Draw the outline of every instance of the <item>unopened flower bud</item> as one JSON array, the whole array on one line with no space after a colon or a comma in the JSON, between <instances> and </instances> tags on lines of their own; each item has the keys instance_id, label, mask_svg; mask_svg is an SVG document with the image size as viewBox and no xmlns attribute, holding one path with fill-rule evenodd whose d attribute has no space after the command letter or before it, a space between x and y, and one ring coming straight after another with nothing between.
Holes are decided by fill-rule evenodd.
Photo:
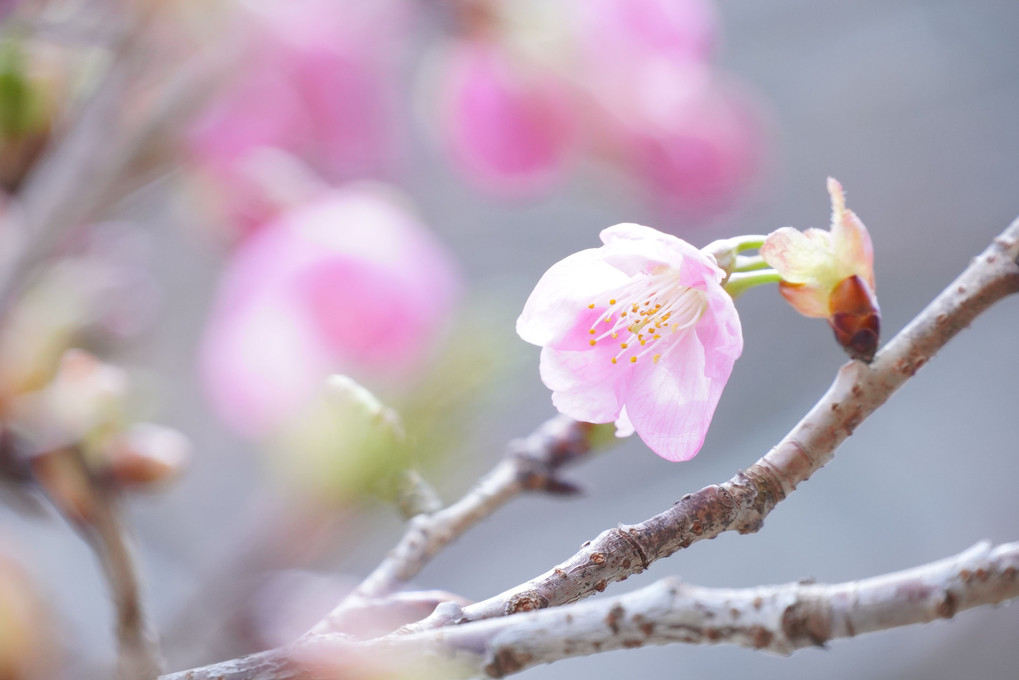
<instances>
[{"instance_id":1,"label":"unopened flower bud","mask_svg":"<svg viewBox=\"0 0 1019 680\"><path fill-rule=\"evenodd\" d=\"M320 398L278 433L273 443L280 454L275 460L280 463L280 472L303 494L331 503L340 502L366 494L393 497L398 475L408 467L407 451L402 424L394 411L384 405L370 392L347 376L334 375L327 380Z\"/></svg>"},{"instance_id":2,"label":"unopened flower bud","mask_svg":"<svg viewBox=\"0 0 1019 680\"><path fill-rule=\"evenodd\" d=\"M46 417L72 441L80 440L99 430L115 427L122 421L128 395L128 380L124 371L116 366L104 363L94 356L82 350L70 349L61 357L57 373L45 392Z\"/></svg>"},{"instance_id":3,"label":"unopened flower bud","mask_svg":"<svg viewBox=\"0 0 1019 680\"><path fill-rule=\"evenodd\" d=\"M326 379L326 387L327 397L333 405L338 407L357 418L364 418L370 422L369 427L397 438L403 438L403 428L397 413L383 404L374 394L346 375L333 374Z\"/></svg>"},{"instance_id":4,"label":"unopened flower bud","mask_svg":"<svg viewBox=\"0 0 1019 680\"><path fill-rule=\"evenodd\" d=\"M177 430L152 423L138 423L114 436L108 445L106 471L110 478L121 486L134 488L147 487L163 483L179 476L191 456L191 445L187 438Z\"/></svg>"},{"instance_id":5,"label":"unopened flower bud","mask_svg":"<svg viewBox=\"0 0 1019 680\"><path fill-rule=\"evenodd\" d=\"M839 343L852 358L870 362L878 345L880 314L875 292L872 243L866 228L856 215L846 208L842 186L835 180L829 177L828 188L832 204L831 231L812 229L800 232L787 226L769 234L760 250L761 257L781 275L780 292L797 311L806 316L827 319Z\"/></svg>"},{"instance_id":6,"label":"unopened flower bud","mask_svg":"<svg viewBox=\"0 0 1019 680\"><path fill-rule=\"evenodd\" d=\"M880 327L880 312L877 302L868 286L859 276L854 275L844 279L833 289L830 299L830 314L828 321L839 343L851 357L869 363L873 358L878 346Z\"/></svg>"}]
</instances>

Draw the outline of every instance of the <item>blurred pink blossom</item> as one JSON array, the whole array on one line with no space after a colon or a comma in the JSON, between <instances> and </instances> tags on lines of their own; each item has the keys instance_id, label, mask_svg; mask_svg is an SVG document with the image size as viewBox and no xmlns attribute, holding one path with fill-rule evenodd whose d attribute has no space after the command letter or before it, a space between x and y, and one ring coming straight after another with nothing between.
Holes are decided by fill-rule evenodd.
<instances>
[{"instance_id":1,"label":"blurred pink blossom","mask_svg":"<svg viewBox=\"0 0 1019 680\"><path fill-rule=\"evenodd\" d=\"M544 192L560 179L573 148L577 124L573 104L559 79L550 71L533 68L513 58L496 44L481 39L463 39L450 44L436 59L438 114L440 132L452 158L461 168L469 180L494 193L509 196Z\"/></svg>"},{"instance_id":2,"label":"blurred pink blossom","mask_svg":"<svg viewBox=\"0 0 1019 680\"><path fill-rule=\"evenodd\" d=\"M326 375L337 371L360 378L397 379L418 367L441 327L458 292L458 279L451 259L441 244L394 192L377 185L354 185L328 192L304 206L292 208L242 242L225 267L201 351L202 374L216 411L237 431L254 437L268 433L298 411L322 386Z\"/></svg>"},{"instance_id":3,"label":"blurred pink blossom","mask_svg":"<svg viewBox=\"0 0 1019 680\"><path fill-rule=\"evenodd\" d=\"M434 64L423 92L438 99L435 122L444 151L467 178L495 195L534 195L556 187L576 159L607 161L659 208L693 218L707 217L728 207L746 191L763 164L764 150L760 113L752 98L711 64L719 30L712 1L704 0L492 0L464 11L462 35L450 41Z\"/></svg>"},{"instance_id":4,"label":"blurred pink blossom","mask_svg":"<svg viewBox=\"0 0 1019 680\"><path fill-rule=\"evenodd\" d=\"M711 257L675 237L641 225L620 224L601 231L603 246L578 252L553 265L536 285L517 322L517 333L526 341L542 346L540 366L542 381L553 391L552 400L559 411L581 421L600 423L615 421L621 437L635 431L654 452L670 461L688 460L699 451L721 394L743 345L741 326L733 301L720 284L725 274Z\"/></svg>"},{"instance_id":5,"label":"blurred pink blossom","mask_svg":"<svg viewBox=\"0 0 1019 680\"><path fill-rule=\"evenodd\" d=\"M668 101L635 101L627 116L617 120L623 167L637 180L654 205L671 213L694 218L709 216L731 205L751 185L762 165L765 149L762 122L754 103L742 92L719 82L717 76L701 90L687 92Z\"/></svg>"},{"instance_id":6,"label":"blurred pink blossom","mask_svg":"<svg viewBox=\"0 0 1019 680\"><path fill-rule=\"evenodd\" d=\"M189 145L200 166L211 175L226 206L225 212L244 229L271 218L278 207L263 198L260 184L253 180L248 167L252 154L268 147L292 154L329 182L387 175L398 156L396 107L398 51L405 44L411 7L405 0L374 0L369 4L354 0L270 0L241 12L234 23L241 32L234 71L221 93L191 131Z\"/></svg>"}]
</instances>

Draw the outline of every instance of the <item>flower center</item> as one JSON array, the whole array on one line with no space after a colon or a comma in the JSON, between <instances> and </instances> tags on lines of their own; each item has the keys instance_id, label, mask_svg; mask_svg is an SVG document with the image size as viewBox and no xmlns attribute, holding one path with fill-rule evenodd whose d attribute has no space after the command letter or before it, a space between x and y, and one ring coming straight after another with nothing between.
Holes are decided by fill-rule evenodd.
<instances>
[{"instance_id":1,"label":"flower center","mask_svg":"<svg viewBox=\"0 0 1019 680\"><path fill-rule=\"evenodd\" d=\"M606 311L590 329L590 345L594 346L607 341L618 344L619 350L610 360L614 365L621 362L632 363L650 353L655 364L671 347L676 346L674 334L682 332L691 327L699 320L707 306L706 296L702 291L680 284L677 270L661 266L658 271L638 275L620 289L613 291L614 295L606 304L590 303L588 308L605 307Z\"/></svg>"}]
</instances>

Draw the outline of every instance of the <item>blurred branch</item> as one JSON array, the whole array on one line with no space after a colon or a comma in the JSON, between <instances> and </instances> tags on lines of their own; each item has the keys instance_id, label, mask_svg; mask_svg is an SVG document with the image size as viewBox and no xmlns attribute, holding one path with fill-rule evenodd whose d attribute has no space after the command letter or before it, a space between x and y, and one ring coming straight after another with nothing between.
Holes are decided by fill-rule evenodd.
<instances>
[{"instance_id":1,"label":"blurred branch","mask_svg":"<svg viewBox=\"0 0 1019 680\"><path fill-rule=\"evenodd\" d=\"M119 653L116 679L121 680L139 680L156 677L162 668L162 660L156 636L148 622L143 607L137 569L126 531L121 521L116 500L108 489L100 490L91 524L84 528L85 536L99 560L115 605L117 621L116 626Z\"/></svg>"},{"instance_id":2,"label":"blurred branch","mask_svg":"<svg viewBox=\"0 0 1019 680\"><path fill-rule=\"evenodd\" d=\"M557 660L619 649L668 644L730 644L784 654L837 639L953 617L959 611L1019 598L1019 542L993 547L985 541L953 557L898 572L840 584L799 583L738 589L705 588L666 578L646 588L616 597L405 635L392 635L374 642L358 643L339 635L310 636L295 645L165 676L161 680L304 680L369 677L378 669L367 659L369 654L386 659L390 667L413 668L421 677L429 677L429 663L436 663L448 677L502 677Z\"/></svg>"},{"instance_id":3,"label":"blurred branch","mask_svg":"<svg viewBox=\"0 0 1019 680\"><path fill-rule=\"evenodd\" d=\"M113 486L97 479L91 474L81 451L74 448L63 448L33 456L32 469L43 490L56 508L82 536L96 555L110 592L116 612L116 635L118 643L118 663L116 679L121 680L144 680L156 677L163 666L156 637L145 616L136 565L127 534L119 513L118 495Z\"/></svg>"},{"instance_id":4,"label":"blurred branch","mask_svg":"<svg viewBox=\"0 0 1019 680\"><path fill-rule=\"evenodd\" d=\"M418 573L443 548L513 498L527 490L535 490L564 494L577 492L576 487L558 477L559 469L586 456L591 450L590 434L593 426L558 415L546 422L527 438L510 444L507 456L486 475L460 500L444 509L412 518L402 539L370 575L342 602L311 631L313 635L344 630L344 620L365 606L376 607L378 599L390 595Z\"/></svg>"},{"instance_id":5,"label":"blurred branch","mask_svg":"<svg viewBox=\"0 0 1019 680\"><path fill-rule=\"evenodd\" d=\"M128 106L132 101L130 91L150 64L144 57L148 36L146 29L155 18L144 16L126 20L112 40L109 68L64 135L53 142L35 166L18 195L19 203L16 216L9 217L17 234L0 270L0 311L7 309L28 272L44 257L62 232L92 220L115 199L118 185L131 173L136 162L147 152L152 141L195 110L211 87L216 69L210 67L210 55L200 54L176 69L173 75L145 107Z\"/></svg>"},{"instance_id":6,"label":"blurred branch","mask_svg":"<svg viewBox=\"0 0 1019 680\"><path fill-rule=\"evenodd\" d=\"M570 603L604 590L608 585L645 570L650 564L697 542L731 530L749 534L760 529L767 514L800 484L831 460L837 447L945 344L993 303L1019 290L1019 222L1018 218L953 282L909 324L892 339L870 365L855 360L843 366L826 394L776 447L750 467L720 485L711 485L684 497L667 510L643 522L609 529L585 544L575 555L534 579L488 599L464 608L452 619L439 613L411 627L416 631L433 626L479 620Z\"/></svg>"}]
</instances>

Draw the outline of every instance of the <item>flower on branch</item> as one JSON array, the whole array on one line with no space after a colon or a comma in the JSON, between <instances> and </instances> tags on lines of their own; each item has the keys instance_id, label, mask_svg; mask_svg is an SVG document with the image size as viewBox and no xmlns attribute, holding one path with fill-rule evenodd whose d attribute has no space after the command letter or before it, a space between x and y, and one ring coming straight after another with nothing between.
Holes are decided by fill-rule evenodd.
<instances>
[{"instance_id":1,"label":"flower on branch","mask_svg":"<svg viewBox=\"0 0 1019 680\"><path fill-rule=\"evenodd\" d=\"M790 227L784 227L770 234L760 250L761 257L781 275L780 292L797 311L806 316L827 319L839 343L851 357L870 362L877 348L880 328L880 312L875 292L872 243L866 228L856 215L845 207L843 187L834 178L828 178L828 188L832 204L831 230L811 229L801 232Z\"/></svg>"},{"instance_id":2,"label":"flower on branch","mask_svg":"<svg viewBox=\"0 0 1019 680\"><path fill-rule=\"evenodd\" d=\"M553 391L553 402L559 411L578 420L599 423L615 421L620 437L636 432L653 451L669 461L690 460L701 447L720 395L743 348L741 326L733 301L721 286L725 275L712 258L682 240L642 225L620 224L601 231L602 247L580 251L551 266L532 292L516 325L522 339L542 347L540 369L543 382Z\"/></svg>"}]
</instances>

